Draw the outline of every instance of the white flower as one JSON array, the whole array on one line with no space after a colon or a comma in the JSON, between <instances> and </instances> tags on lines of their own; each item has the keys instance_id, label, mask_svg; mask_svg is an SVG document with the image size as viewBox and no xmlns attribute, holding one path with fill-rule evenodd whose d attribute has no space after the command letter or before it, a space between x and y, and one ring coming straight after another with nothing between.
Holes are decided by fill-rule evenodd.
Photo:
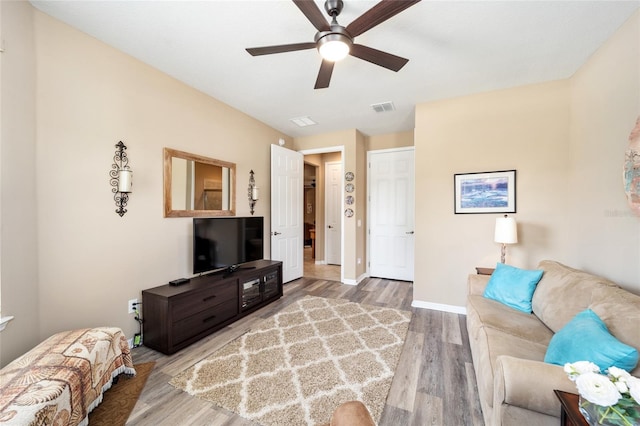
<instances>
[{"instance_id":1,"label":"white flower","mask_svg":"<svg viewBox=\"0 0 640 426\"><path fill-rule=\"evenodd\" d=\"M640 404L640 379L632 376L628 379L627 383L629 389L629 393L631 396L636 402Z\"/></svg>"},{"instance_id":2,"label":"white flower","mask_svg":"<svg viewBox=\"0 0 640 426\"><path fill-rule=\"evenodd\" d=\"M628 391L628 387L626 383L623 381L619 380L613 382L616 387L620 393L627 393Z\"/></svg>"},{"instance_id":3,"label":"white flower","mask_svg":"<svg viewBox=\"0 0 640 426\"><path fill-rule=\"evenodd\" d=\"M578 376L575 381L579 394L590 402L602 406L611 406L616 404L621 397L620 393L614 384L610 380L608 377L592 372L587 372Z\"/></svg>"},{"instance_id":4,"label":"white flower","mask_svg":"<svg viewBox=\"0 0 640 426\"><path fill-rule=\"evenodd\" d=\"M614 366L612 366L607 369L608 374L612 377L618 380L626 381L629 377L632 377L628 372L624 370Z\"/></svg>"},{"instance_id":5,"label":"white flower","mask_svg":"<svg viewBox=\"0 0 640 426\"><path fill-rule=\"evenodd\" d=\"M578 376L585 373L598 373L600 370L598 366L591 362L587 361L579 361L572 363L566 363L564 366L564 370L568 375L570 380L575 381Z\"/></svg>"},{"instance_id":6,"label":"white flower","mask_svg":"<svg viewBox=\"0 0 640 426\"><path fill-rule=\"evenodd\" d=\"M607 371L609 376L617 388L620 393L628 393L628 387L627 383L632 376L626 371L622 369L618 368L614 366L610 366Z\"/></svg>"}]
</instances>

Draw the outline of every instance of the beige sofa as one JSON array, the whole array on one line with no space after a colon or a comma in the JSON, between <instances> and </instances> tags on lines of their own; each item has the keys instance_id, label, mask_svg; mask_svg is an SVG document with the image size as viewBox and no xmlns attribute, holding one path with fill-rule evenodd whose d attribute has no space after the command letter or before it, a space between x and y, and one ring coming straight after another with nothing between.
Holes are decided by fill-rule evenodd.
<instances>
[{"instance_id":1,"label":"beige sofa","mask_svg":"<svg viewBox=\"0 0 640 426\"><path fill-rule=\"evenodd\" d=\"M467 325L481 406L486 425L558 425L561 408L553 390L558 389L576 393L575 384L568 380L561 366L549 364L543 362L550 338L578 313L588 308L592 309L605 323L610 332L620 341L640 350L640 297L622 289L612 282L600 277L574 269L553 261L542 261L537 268L545 271L535 290L532 301L533 314L527 314L482 296L490 277L485 275L470 275L468 280ZM640 363L631 373L640 377Z\"/></svg>"}]
</instances>

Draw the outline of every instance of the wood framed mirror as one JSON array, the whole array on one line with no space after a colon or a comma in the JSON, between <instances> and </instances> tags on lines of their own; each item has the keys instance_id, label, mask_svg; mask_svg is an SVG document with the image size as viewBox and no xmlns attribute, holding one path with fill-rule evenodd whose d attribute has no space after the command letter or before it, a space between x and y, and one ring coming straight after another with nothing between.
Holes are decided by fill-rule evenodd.
<instances>
[{"instance_id":1,"label":"wood framed mirror","mask_svg":"<svg viewBox=\"0 0 640 426\"><path fill-rule=\"evenodd\" d=\"M168 148L164 148L164 217L192 217L235 216L235 190L236 164Z\"/></svg>"}]
</instances>

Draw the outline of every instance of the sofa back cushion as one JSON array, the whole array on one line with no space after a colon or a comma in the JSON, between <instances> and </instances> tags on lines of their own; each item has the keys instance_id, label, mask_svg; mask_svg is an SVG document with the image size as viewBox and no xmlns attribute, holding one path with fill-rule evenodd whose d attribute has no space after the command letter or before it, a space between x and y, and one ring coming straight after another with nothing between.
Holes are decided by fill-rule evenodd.
<instances>
[{"instance_id":1,"label":"sofa back cushion","mask_svg":"<svg viewBox=\"0 0 640 426\"><path fill-rule=\"evenodd\" d=\"M606 325L611 334L624 343L631 346L640 351L640 297L621 288L613 287L600 287L595 289L592 295L592 302L589 307L599 316ZM640 363L631 373L637 377L640 377Z\"/></svg>"},{"instance_id":2,"label":"sofa back cushion","mask_svg":"<svg viewBox=\"0 0 640 426\"><path fill-rule=\"evenodd\" d=\"M548 327L555 332L559 330L579 313L590 307L593 290L598 287L616 287L616 284L604 278L572 268L555 261L542 260L537 267L545 272L537 286L532 299L532 309L535 315Z\"/></svg>"}]
</instances>

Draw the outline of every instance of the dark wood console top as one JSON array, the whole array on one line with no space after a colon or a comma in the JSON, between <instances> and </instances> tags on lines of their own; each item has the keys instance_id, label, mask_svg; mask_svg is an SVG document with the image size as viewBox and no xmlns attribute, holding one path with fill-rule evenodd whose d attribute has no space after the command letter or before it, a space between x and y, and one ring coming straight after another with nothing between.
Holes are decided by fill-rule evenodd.
<instances>
[{"instance_id":1,"label":"dark wood console top","mask_svg":"<svg viewBox=\"0 0 640 426\"><path fill-rule=\"evenodd\" d=\"M189 282L178 286L173 286L166 284L156 287L144 290L144 291L165 297L172 297L180 294L198 289L203 286L209 286L212 284L226 280L234 280L240 273L249 272L253 269L260 269L271 266L275 266L282 263L281 261L265 260L260 260L242 264L239 269L225 277L224 271L220 271L211 273L205 273L195 277L191 278Z\"/></svg>"}]
</instances>

